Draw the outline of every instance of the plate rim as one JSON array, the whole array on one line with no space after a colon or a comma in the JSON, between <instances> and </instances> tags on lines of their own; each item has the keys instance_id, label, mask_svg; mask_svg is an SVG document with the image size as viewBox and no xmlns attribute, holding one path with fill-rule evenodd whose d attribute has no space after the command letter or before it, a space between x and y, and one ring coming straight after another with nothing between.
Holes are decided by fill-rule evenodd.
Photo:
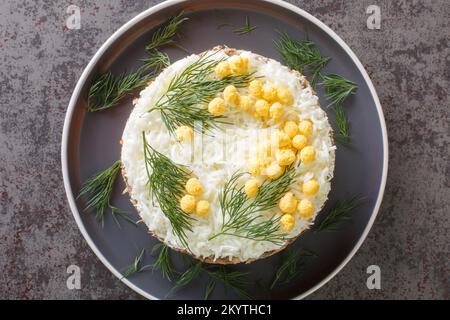
<instances>
[{"instance_id":1,"label":"plate rim","mask_svg":"<svg viewBox=\"0 0 450 320\"><path fill-rule=\"evenodd\" d=\"M129 29L141 20L154 13L165 8L188 1L189 0L166 0L147 9L134 17L119 28L104 42L91 59L78 80L69 102L65 117L61 142L61 162L64 186L70 209L80 231L91 249L104 266L127 286L140 295L148 299L159 300L158 298L140 288L127 279L122 277L122 275L105 257L100 251L88 233L81 219L80 214L76 205L74 194L70 183L68 163L68 149L70 130L70 126L75 109L76 102L87 77L101 57L109 47L113 43ZM357 242L347 256L337 267L318 283L303 293L290 299L297 300L302 299L313 293L323 286L333 278L344 268L357 252L366 238L374 223L380 208L384 194L387 178L389 153L386 124L382 108L375 88L367 72L356 55L350 48L332 29L309 13L298 7L283 0L257 0L259 1L280 6L293 12L314 24L334 39L349 56L355 64L365 81L368 87L375 104L381 127L381 131L383 143L383 168L381 180L377 198L370 218L362 234Z\"/></svg>"}]
</instances>

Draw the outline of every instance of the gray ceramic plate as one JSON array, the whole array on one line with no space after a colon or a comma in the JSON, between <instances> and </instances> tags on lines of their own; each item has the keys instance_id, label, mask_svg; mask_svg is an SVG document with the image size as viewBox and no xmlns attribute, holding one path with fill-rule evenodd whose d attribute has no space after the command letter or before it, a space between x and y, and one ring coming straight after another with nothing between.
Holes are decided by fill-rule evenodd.
<instances>
[{"instance_id":1,"label":"gray ceramic plate","mask_svg":"<svg viewBox=\"0 0 450 320\"><path fill-rule=\"evenodd\" d=\"M307 231L291 246L311 250L318 256L306 265L300 277L286 285L270 290L263 289L272 280L274 273L282 258L281 253L246 266L236 266L238 270L249 272L249 280L260 285L253 285L250 291L255 297L277 299L302 298L319 288L333 277L352 257L363 242L378 212L384 189L387 170L387 137L382 111L374 87L358 59L345 43L331 30L315 18L298 8L280 1L190 0L185 1L169 1L151 8L134 18L111 36L95 55L83 73L72 95L65 122L62 144L62 163L65 186L69 202L77 224L90 247L109 270L119 277L124 267L130 264L142 248L151 248L157 241L147 234L144 226L135 227L123 221L120 229L108 215L103 228L91 213L83 212L84 202L74 200L81 184L92 174L102 170L120 158L120 146L118 142L132 107L129 100L110 110L91 114L86 113L86 98L89 85L95 76L109 68L116 72L137 68L139 59L145 55L143 48L150 38L154 29L168 18L184 10L190 20L183 28L182 46L191 52L200 52L219 44L252 51L281 61L274 47L272 39L277 39L276 30L284 31L294 37L302 37L306 28L310 39L317 44L323 54L333 58L325 71L341 74L359 84L359 91L347 101L346 108L351 122L353 141L348 147L338 144L335 173L329 200L319 219L324 217L333 203L339 199L357 194L366 196L367 201L353 212L353 219L341 227L338 232L318 235ZM144 272L123 280L129 287L148 298L163 298L173 285L162 278L158 272ZM171 297L182 299L202 299L207 280L204 276ZM131 205L128 196L120 194L125 187L120 179L112 201L116 206L129 210L137 219L137 214ZM246 16L258 28L249 35L237 35L229 25L243 26ZM234 292L218 285L210 298L237 298ZM167 49L172 61L182 58L186 53L173 49ZM179 254L173 253L178 265L185 263ZM318 93L322 105L327 105L323 93L320 89ZM144 263L150 263L155 259L147 254ZM327 109L331 122L335 118Z\"/></svg>"}]
</instances>

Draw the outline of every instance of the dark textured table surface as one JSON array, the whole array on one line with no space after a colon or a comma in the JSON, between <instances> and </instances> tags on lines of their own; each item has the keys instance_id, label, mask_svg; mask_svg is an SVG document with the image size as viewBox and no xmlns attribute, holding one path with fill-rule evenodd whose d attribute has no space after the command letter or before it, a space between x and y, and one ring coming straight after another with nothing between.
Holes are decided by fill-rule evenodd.
<instances>
[{"instance_id":1,"label":"dark textured table surface","mask_svg":"<svg viewBox=\"0 0 450 320\"><path fill-rule=\"evenodd\" d=\"M0 2L0 223L0 298L29 299L132 299L140 297L118 281L93 254L78 230L67 203L60 168L60 144L64 118L70 95L83 69L102 43L125 22L158 1L99 0L95 1L15 1ZM412 1L365 0L339 1L326 0L310 1L291 1L320 19L340 35L355 52L369 73L378 92L385 114L390 144L389 171L386 191L379 215L366 241L348 265L334 279L309 297L313 299L426 299L431 298L450 299L450 175L449 146L450 139L449 116L449 69L450 4L448 0ZM366 268L373 263L381 267L382 290L368 290L366 286ZM67 8L71 3L81 7L81 30L66 29ZM81 290L68 290L66 269L71 263L81 267ZM373 3L381 8L381 30L368 30L366 8Z\"/></svg>"}]
</instances>

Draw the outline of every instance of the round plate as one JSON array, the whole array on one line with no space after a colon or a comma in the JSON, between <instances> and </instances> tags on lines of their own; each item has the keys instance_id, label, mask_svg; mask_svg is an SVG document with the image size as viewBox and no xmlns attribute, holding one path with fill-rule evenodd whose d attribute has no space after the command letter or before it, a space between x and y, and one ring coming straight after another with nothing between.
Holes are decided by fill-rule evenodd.
<instances>
[{"instance_id":1,"label":"round plate","mask_svg":"<svg viewBox=\"0 0 450 320\"><path fill-rule=\"evenodd\" d=\"M270 291L261 289L271 282L283 256L281 253L248 265L241 265L232 268L248 273L250 283L258 283L249 291L257 298L285 299L292 298L303 298L326 283L350 260L362 243L374 221L381 202L386 180L388 152L386 129L381 107L374 88L365 70L353 52L335 33L314 17L295 6L279 1L200 0L168 1L151 8L131 20L110 37L94 56L84 71L73 93L66 116L62 141L62 162L65 187L72 212L83 235L94 252L110 271L120 278L124 268L130 264L143 248L148 249L143 264L151 263L155 258L148 253L157 241L147 234L145 226L135 227L123 221L119 229L110 214L106 215L104 227L99 223L92 212L83 212L83 200L75 200L81 185L89 176L104 169L120 158L120 139L127 119L132 109L130 98L110 110L87 114L86 109L87 90L93 78L108 69L117 72L136 69L139 65L139 60L145 56L144 45L148 43L155 28L172 16L183 10L190 19L183 27L180 44L190 52L198 53L222 43L234 48L244 49L281 61L272 41L277 38L277 30L287 32L291 37L303 38L307 29L308 36L320 49L322 54L333 58L323 72L340 74L358 84L359 88L356 94L346 101L345 105L351 124L352 142L347 146L337 143L335 175L327 204L318 217L319 222L337 200L356 195L364 196L367 200L352 212L352 219L343 224L337 232L317 234L307 231L291 246L296 249L303 248L315 253L316 258L310 260L304 267L301 275L287 285L277 287ZM173 284L162 278L159 272L143 272L122 280L131 288L145 297L155 299L165 298ZM203 299L207 277L203 276L170 297L181 299ZM111 203L129 211L137 220L137 214L131 204L127 195L122 195L123 181L119 178ZM211 297L225 299L237 298L234 292L217 285ZM247 16L257 29L246 35L238 35L232 31L245 24ZM187 55L184 51L168 47L166 51L173 62ZM186 263L179 253L172 253L178 267ZM328 104L319 87L318 93L322 107ZM326 109L332 123L334 118L331 110Z\"/></svg>"}]
</instances>

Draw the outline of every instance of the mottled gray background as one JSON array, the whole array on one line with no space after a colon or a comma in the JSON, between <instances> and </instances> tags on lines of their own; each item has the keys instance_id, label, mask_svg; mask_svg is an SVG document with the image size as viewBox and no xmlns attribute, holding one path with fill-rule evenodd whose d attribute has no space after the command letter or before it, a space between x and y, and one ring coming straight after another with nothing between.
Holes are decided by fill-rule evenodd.
<instances>
[{"instance_id":1,"label":"mottled gray background","mask_svg":"<svg viewBox=\"0 0 450 320\"><path fill-rule=\"evenodd\" d=\"M77 228L66 201L60 169L60 143L64 117L71 93L83 69L99 47L117 28L142 11L159 1L98 0L94 1L10 1L0 0L0 239L0 298L29 299L131 299L140 297L118 281L100 262L87 245ZM309 298L315 299L450 299L449 230L450 201L449 120L449 68L450 4L448 0L418 1L359 0L345 1L320 0L312 1L291 1L322 20L342 37L356 53L368 71L376 87L385 113L390 143L390 166L385 197L378 217L366 241L350 263L331 281ZM382 272L382 289L370 291L366 287L366 267L372 264L380 265ZM82 30L69 30L65 27L66 9L71 3L81 7ZM371 3L381 7L382 30L367 30L365 9ZM66 286L66 267L76 263L82 270L81 290L68 290Z\"/></svg>"}]
</instances>

